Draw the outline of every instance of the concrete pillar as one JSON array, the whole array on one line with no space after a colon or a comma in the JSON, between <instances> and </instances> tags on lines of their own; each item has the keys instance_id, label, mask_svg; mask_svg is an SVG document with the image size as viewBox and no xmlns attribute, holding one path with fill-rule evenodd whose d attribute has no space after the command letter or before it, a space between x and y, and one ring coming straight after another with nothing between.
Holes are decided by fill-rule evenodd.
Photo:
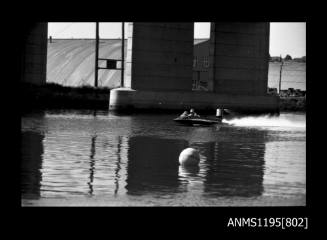
<instances>
[{"instance_id":1,"label":"concrete pillar","mask_svg":"<svg viewBox=\"0 0 327 240\"><path fill-rule=\"evenodd\" d=\"M209 54L211 66L209 73L209 85L211 90L216 93L246 95L264 95L267 93L269 44L269 23L263 22L238 23L234 22L229 23L219 22L211 23L210 49Z\"/></svg>"},{"instance_id":2,"label":"concrete pillar","mask_svg":"<svg viewBox=\"0 0 327 240\"><path fill-rule=\"evenodd\" d=\"M170 108L176 104L176 98L167 96L181 91L188 92L192 92L192 84L193 44L194 22L184 23L148 23L135 22L128 24L127 56L125 62L125 85L121 88L112 90L110 94L110 103L109 108L117 110L123 108L143 108L147 109L152 108Z\"/></svg>"},{"instance_id":3,"label":"concrete pillar","mask_svg":"<svg viewBox=\"0 0 327 240\"><path fill-rule=\"evenodd\" d=\"M121 88L114 89L110 91L109 109L118 111L151 110L176 110L181 111L192 107L200 111L211 111L213 116L218 107L252 112L278 112L278 98L266 95L268 72L269 30L269 23L214 23L211 34L210 61L211 70L210 74L211 84L208 92L192 91L193 57L193 33L194 23L129 23L127 50L127 56L125 64L125 85Z\"/></svg>"},{"instance_id":4,"label":"concrete pillar","mask_svg":"<svg viewBox=\"0 0 327 240\"><path fill-rule=\"evenodd\" d=\"M21 42L22 46L20 46L21 56L21 81L40 85L46 83L46 77L47 55L47 31L48 25L45 21L45 23L36 23L30 24L24 29L26 33L22 34L22 38Z\"/></svg>"},{"instance_id":5,"label":"concrete pillar","mask_svg":"<svg viewBox=\"0 0 327 240\"><path fill-rule=\"evenodd\" d=\"M193 23L129 23L126 66L126 83L125 87L129 87L135 90L149 90L153 91L157 90L161 91L166 90L174 91L179 90L191 91L192 87L192 69L193 47Z\"/></svg>"},{"instance_id":6,"label":"concrete pillar","mask_svg":"<svg viewBox=\"0 0 327 240\"><path fill-rule=\"evenodd\" d=\"M124 80L124 86L121 86L127 88L131 88L132 74L132 57L133 39L133 23L127 23L127 51L125 61L124 67L125 65Z\"/></svg>"}]
</instances>

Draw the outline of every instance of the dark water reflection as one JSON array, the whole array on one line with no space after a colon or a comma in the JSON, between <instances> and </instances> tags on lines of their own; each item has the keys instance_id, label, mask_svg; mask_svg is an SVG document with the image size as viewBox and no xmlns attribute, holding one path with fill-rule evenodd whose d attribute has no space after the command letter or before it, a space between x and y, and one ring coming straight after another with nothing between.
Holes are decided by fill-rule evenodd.
<instances>
[{"instance_id":1,"label":"dark water reflection","mask_svg":"<svg viewBox=\"0 0 327 240\"><path fill-rule=\"evenodd\" d=\"M265 147L264 143L229 143L221 142L216 144L215 145L212 154L208 159L208 168L206 174L204 188L204 192L215 196L243 196L247 197L260 196L263 191L264 159Z\"/></svg>"},{"instance_id":2,"label":"dark water reflection","mask_svg":"<svg viewBox=\"0 0 327 240\"><path fill-rule=\"evenodd\" d=\"M95 152L95 145L96 137L98 136L94 135L96 136L92 136L91 141L91 145L90 162L90 175L88 185L90 189L89 190L89 194L92 195L93 195L93 182L94 178L95 162L94 158Z\"/></svg>"},{"instance_id":3,"label":"dark water reflection","mask_svg":"<svg viewBox=\"0 0 327 240\"><path fill-rule=\"evenodd\" d=\"M21 141L22 139L22 155L23 156L21 163L21 180L22 194L32 197L40 197L40 187L42 179L41 171L42 167L43 144L42 143L44 136L36 132L28 131L26 132L22 132Z\"/></svg>"},{"instance_id":4,"label":"dark water reflection","mask_svg":"<svg viewBox=\"0 0 327 240\"><path fill-rule=\"evenodd\" d=\"M188 127L177 125L172 121L173 115L146 115L120 116L102 112L73 111L53 112L42 114L30 114L22 117L22 137L21 186L23 199L40 198L84 196L88 197L97 196L141 196L145 206L150 198L159 198L172 199L193 197L198 198L216 199L218 197L256 197L264 195L275 196L292 196L305 193L305 157L302 150L305 145L305 129L289 128L280 129L256 127L240 127L228 125L217 127ZM201 160L198 167L183 167L178 164L179 153L188 146L200 150ZM285 143L288 147L282 148Z\"/></svg>"},{"instance_id":5,"label":"dark water reflection","mask_svg":"<svg viewBox=\"0 0 327 240\"><path fill-rule=\"evenodd\" d=\"M179 164L177 160L181 151L188 146L187 141L183 140L160 139L160 138L138 136L129 138L129 144L126 187L127 191L127 194L135 194L140 195L150 193L167 194L171 194L179 191L180 184L178 176L178 168Z\"/></svg>"}]
</instances>

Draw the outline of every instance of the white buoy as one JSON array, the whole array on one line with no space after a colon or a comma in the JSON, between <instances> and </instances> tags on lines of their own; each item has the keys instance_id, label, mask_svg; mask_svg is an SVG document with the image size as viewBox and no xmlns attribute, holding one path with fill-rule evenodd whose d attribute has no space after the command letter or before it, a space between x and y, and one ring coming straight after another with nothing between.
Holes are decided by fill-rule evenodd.
<instances>
[{"instance_id":1,"label":"white buoy","mask_svg":"<svg viewBox=\"0 0 327 240\"><path fill-rule=\"evenodd\" d=\"M196 149L192 148L186 148L180 153L179 158L179 163L182 165L198 165L200 160L200 156L198 151Z\"/></svg>"}]
</instances>

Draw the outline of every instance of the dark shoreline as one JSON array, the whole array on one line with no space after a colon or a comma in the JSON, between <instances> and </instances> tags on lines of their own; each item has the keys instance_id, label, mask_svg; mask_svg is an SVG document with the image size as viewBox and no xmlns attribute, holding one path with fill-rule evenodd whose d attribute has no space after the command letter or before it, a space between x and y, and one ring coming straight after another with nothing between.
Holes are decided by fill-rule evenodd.
<instances>
[{"instance_id":1,"label":"dark shoreline","mask_svg":"<svg viewBox=\"0 0 327 240\"><path fill-rule=\"evenodd\" d=\"M104 110L109 108L109 102L110 88L95 88L90 86L76 87L68 87L50 83L43 85L38 86L33 84L21 83L21 90L20 88L22 99L22 111L29 111L35 109L102 109Z\"/></svg>"},{"instance_id":2,"label":"dark shoreline","mask_svg":"<svg viewBox=\"0 0 327 240\"><path fill-rule=\"evenodd\" d=\"M21 83L21 93L22 99L21 103L22 107L22 112L29 112L37 109L41 110L46 109L85 109L104 110L108 110L109 104L110 88L95 88L91 86L75 87L67 87L56 84L50 83L41 86L25 83ZM281 97L279 111L296 112L306 112L306 97Z\"/></svg>"},{"instance_id":3,"label":"dark shoreline","mask_svg":"<svg viewBox=\"0 0 327 240\"><path fill-rule=\"evenodd\" d=\"M280 97L279 107L280 111L300 112L306 112L306 97L282 97L281 99Z\"/></svg>"}]
</instances>

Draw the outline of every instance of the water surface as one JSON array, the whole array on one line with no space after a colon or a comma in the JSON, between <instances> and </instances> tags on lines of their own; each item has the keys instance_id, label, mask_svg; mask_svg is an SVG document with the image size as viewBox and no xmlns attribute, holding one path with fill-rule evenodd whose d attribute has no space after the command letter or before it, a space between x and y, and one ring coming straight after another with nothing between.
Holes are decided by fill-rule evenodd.
<instances>
[{"instance_id":1,"label":"water surface","mask_svg":"<svg viewBox=\"0 0 327 240\"><path fill-rule=\"evenodd\" d=\"M73 205L83 202L87 205L94 203L105 205L178 205L197 205L220 206L235 202L231 205L277 205L283 202L287 205L305 205L306 185L306 129L305 114L282 114L277 117L245 117L225 120L223 125L207 127L192 127L179 125L172 121L175 115L137 115L123 116L101 111L48 111L23 115L21 123L22 140L21 187L23 204L41 205L45 202L51 204L51 200L69 201L66 204ZM199 150L201 159L198 167L186 168L178 165L178 157L181 151L189 146Z\"/></svg>"}]
</instances>

